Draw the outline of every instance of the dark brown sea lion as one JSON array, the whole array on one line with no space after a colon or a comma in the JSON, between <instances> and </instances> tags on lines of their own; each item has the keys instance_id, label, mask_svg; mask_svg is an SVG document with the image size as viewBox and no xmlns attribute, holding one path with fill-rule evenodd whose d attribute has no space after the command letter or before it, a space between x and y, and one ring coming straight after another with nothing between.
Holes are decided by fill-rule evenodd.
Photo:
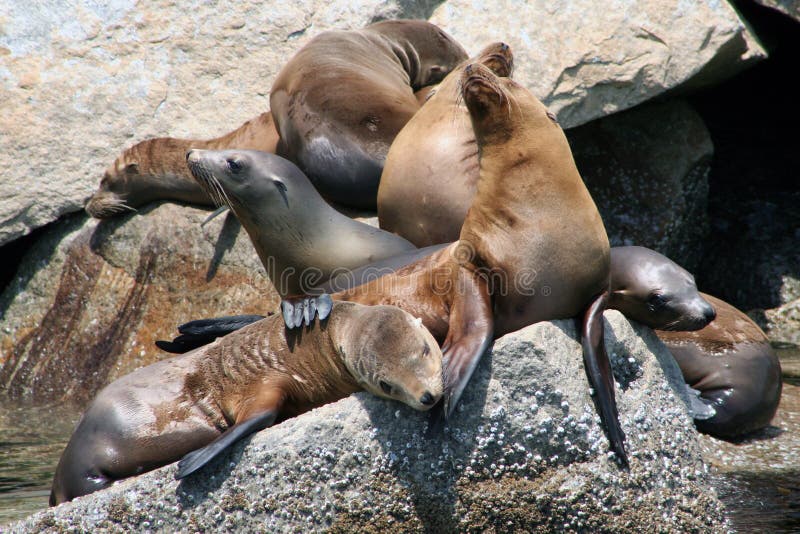
<instances>
[{"instance_id":1,"label":"dark brown sea lion","mask_svg":"<svg viewBox=\"0 0 800 534\"><path fill-rule=\"evenodd\" d=\"M323 32L312 39L289 60L277 76L270 93L270 105L280 137L277 153L296 163L325 197L343 205L374 209L380 176L388 149L397 134L420 107L414 92L442 80L454 67L467 58L467 54L459 44L437 26L424 21L398 20L375 23L359 30Z\"/></svg>"},{"instance_id":2,"label":"dark brown sea lion","mask_svg":"<svg viewBox=\"0 0 800 534\"><path fill-rule=\"evenodd\" d=\"M475 194L479 175L478 158L478 147L460 87L463 70L470 62L483 64L499 76L510 76L513 66L513 56L510 48L505 43L495 43L485 48L469 62L465 62L451 72L438 87L427 89L427 101L398 134L387 155L378 192L378 219L381 227L404 237L419 247L451 242L457 239L467 212Z\"/></svg>"},{"instance_id":3,"label":"dark brown sea lion","mask_svg":"<svg viewBox=\"0 0 800 534\"><path fill-rule=\"evenodd\" d=\"M133 476L181 459L177 475L179 479L200 468L233 443L254 432L360 390L403 402L416 409L427 410L437 403L442 394L442 354L430 333L411 314L390 306L369 307L351 303L335 303L325 321L310 319L311 325L301 331L287 331L280 316L269 317L192 352L144 367L115 381L100 392L82 418L68 444L56 469L50 501L51 506L106 487L116 480Z\"/></svg>"},{"instance_id":4,"label":"dark brown sea lion","mask_svg":"<svg viewBox=\"0 0 800 534\"><path fill-rule=\"evenodd\" d=\"M613 247L611 251L611 294L608 307L618 309L627 316L653 328L674 356L688 385L699 393L699 400L707 406L695 408L695 423L700 431L719 437L735 437L767 426L777 410L782 388L780 363L765 334L749 317L726 302L698 291L693 276L688 272L661 254L643 247Z\"/></svg>"},{"instance_id":5,"label":"dark brown sea lion","mask_svg":"<svg viewBox=\"0 0 800 534\"><path fill-rule=\"evenodd\" d=\"M304 174L292 163L276 155L258 151L232 150L223 151L191 150L186 157L190 171L204 191L220 205L228 206L237 217L247 232L278 293L283 296L300 294L326 280L337 270L350 269L414 249L412 244L398 236L354 220L338 212L325 202Z\"/></svg>"}]
</instances>

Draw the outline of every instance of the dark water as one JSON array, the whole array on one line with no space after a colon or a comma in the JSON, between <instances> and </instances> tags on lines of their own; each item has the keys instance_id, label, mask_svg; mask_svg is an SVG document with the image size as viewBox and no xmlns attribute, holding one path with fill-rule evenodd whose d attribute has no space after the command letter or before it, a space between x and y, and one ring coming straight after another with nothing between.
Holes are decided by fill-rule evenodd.
<instances>
[{"instance_id":1,"label":"dark water","mask_svg":"<svg viewBox=\"0 0 800 534\"><path fill-rule=\"evenodd\" d=\"M0 405L0 525L26 516L40 509L47 507L53 474L60 455L79 417L77 410L62 407L36 408L12 408Z\"/></svg>"}]
</instances>

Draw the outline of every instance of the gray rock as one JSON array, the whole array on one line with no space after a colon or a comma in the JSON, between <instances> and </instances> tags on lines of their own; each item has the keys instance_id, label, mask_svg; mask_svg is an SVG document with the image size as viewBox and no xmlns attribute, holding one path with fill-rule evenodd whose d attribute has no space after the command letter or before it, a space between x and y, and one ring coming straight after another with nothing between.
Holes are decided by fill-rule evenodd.
<instances>
[{"instance_id":1,"label":"gray rock","mask_svg":"<svg viewBox=\"0 0 800 534\"><path fill-rule=\"evenodd\" d=\"M567 132L577 165L601 213L612 245L641 245L657 250L692 271L698 266L708 231L708 180L713 152L711 137L700 116L683 100L669 100L664 102L644 104L631 110L595 121Z\"/></svg>"},{"instance_id":2,"label":"gray rock","mask_svg":"<svg viewBox=\"0 0 800 534\"><path fill-rule=\"evenodd\" d=\"M617 397L632 464L630 473L622 472L610 458L590 397L572 321L542 322L499 339L478 368L451 423L441 437L425 438L425 416L401 405L360 394L326 406L257 434L181 484L173 480L175 466L169 466L53 509L43 511L9 527L10 532L127 530L180 531L468 531L725 531L726 523L699 452L698 438L679 395L684 391L679 369L650 329L631 325L618 312L608 312L606 336L619 383Z\"/></svg>"},{"instance_id":3,"label":"gray rock","mask_svg":"<svg viewBox=\"0 0 800 534\"><path fill-rule=\"evenodd\" d=\"M735 74L751 61L766 55L728 2L682 2L675 0L614 0L607 2L584 0L539 1L534 2L449 0L437 8L430 20L444 27L469 50L476 50L484 43L501 40L509 43L515 51L515 79L527 86L555 113L564 127L572 127L634 106L669 90L687 84L694 86L708 85Z\"/></svg>"},{"instance_id":4,"label":"gray rock","mask_svg":"<svg viewBox=\"0 0 800 534\"><path fill-rule=\"evenodd\" d=\"M726 2L690 3L617 0L613 3L573 2L512 4L389 0L374 0L291 3L235 3L222 10L215 4L186 4L161 0L145 4L124 0L107 3L61 0L44 4L7 0L0 32L0 98L3 102L0 130L0 246L67 213L80 210L100 180L104 170L124 148L152 136L212 138L269 109L270 82L289 56L310 37L329 28L356 28L379 19L397 17L428 17L439 4L433 19L475 51L488 42L501 39L511 42L517 52L518 78L557 111L564 126L571 126L630 107L698 76L706 83L737 70L747 58L761 57L760 47L749 42L746 30Z\"/></svg>"},{"instance_id":5,"label":"gray rock","mask_svg":"<svg viewBox=\"0 0 800 534\"><path fill-rule=\"evenodd\" d=\"M0 298L0 392L14 400L37 404L47 402L85 402L110 380L167 356L153 345L156 339L173 339L177 325L192 319L242 313L266 313L277 308L279 301L245 232L234 218L219 217L203 228L199 224L209 212L174 204L151 205L137 213L99 223L80 215L48 230L25 258L15 279Z\"/></svg>"}]
</instances>

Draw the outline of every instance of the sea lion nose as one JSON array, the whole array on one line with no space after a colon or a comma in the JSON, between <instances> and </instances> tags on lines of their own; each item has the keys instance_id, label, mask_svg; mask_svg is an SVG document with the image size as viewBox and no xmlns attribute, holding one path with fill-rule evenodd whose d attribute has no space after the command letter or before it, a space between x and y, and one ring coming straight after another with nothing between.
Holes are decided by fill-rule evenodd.
<instances>
[{"instance_id":1,"label":"sea lion nose","mask_svg":"<svg viewBox=\"0 0 800 534\"><path fill-rule=\"evenodd\" d=\"M436 401L435 397L429 392L427 391L421 396L420 401L420 403L426 406L432 406Z\"/></svg>"},{"instance_id":2,"label":"sea lion nose","mask_svg":"<svg viewBox=\"0 0 800 534\"><path fill-rule=\"evenodd\" d=\"M501 51L506 51L509 49L509 45L503 42L500 47Z\"/></svg>"},{"instance_id":3,"label":"sea lion nose","mask_svg":"<svg viewBox=\"0 0 800 534\"><path fill-rule=\"evenodd\" d=\"M712 321L716 318L716 312L712 306L711 305L707 305L703 312L704 316L704 317L709 324Z\"/></svg>"}]
</instances>

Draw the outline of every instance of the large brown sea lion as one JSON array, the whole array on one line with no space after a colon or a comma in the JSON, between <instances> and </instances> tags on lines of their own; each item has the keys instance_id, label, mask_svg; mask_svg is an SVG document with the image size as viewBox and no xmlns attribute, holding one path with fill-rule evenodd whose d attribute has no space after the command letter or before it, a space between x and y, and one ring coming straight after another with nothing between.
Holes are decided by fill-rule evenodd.
<instances>
[{"instance_id":1,"label":"large brown sea lion","mask_svg":"<svg viewBox=\"0 0 800 534\"><path fill-rule=\"evenodd\" d=\"M449 416L481 355L493 338L541 320L581 316L585 363L601 416L620 460L626 464L624 437L617 418L612 375L603 344L602 312L609 279L609 246L601 218L576 169L567 140L544 106L528 91L507 78L499 78L486 67L476 64L463 69L461 85L480 151L480 174L478 192L456 243L433 251L413 251L414 260L394 272L358 287L335 294L333 298L371 304L395 304L420 318L442 345L445 356L445 414ZM314 300L304 299L288 303L297 309L289 317L312 313L304 307Z\"/></svg>"},{"instance_id":2,"label":"large brown sea lion","mask_svg":"<svg viewBox=\"0 0 800 534\"><path fill-rule=\"evenodd\" d=\"M463 71L470 62L483 64L499 76L510 76L513 66L513 56L510 48L505 43L493 43L485 48L469 62L465 62L455 69L436 87L422 92L427 99L422 107L398 134L387 155L378 192L378 215L380 227L404 237L419 247L451 242L457 239L467 212L475 194L479 175L478 160L478 147L460 87Z\"/></svg>"},{"instance_id":3,"label":"large brown sea lion","mask_svg":"<svg viewBox=\"0 0 800 534\"><path fill-rule=\"evenodd\" d=\"M98 189L87 203L85 209L92 217L101 218L111 217L156 200L174 200L203 205L212 205L212 201L192 177L186 165L186 152L191 148L221 149L228 148L254 149L274 153L279 138L269 111L246 122L234 131L214 139L200 140L169 138L157 138L145 140L125 150L105 172Z\"/></svg>"},{"instance_id":4,"label":"large brown sea lion","mask_svg":"<svg viewBox=\"0 0 800 534\"><path fill-rule=\"evenodd\" d=\"M186 157L190 171L203 190L220 205L229 206L247 232L276 289L281 296L296 295L326 280L337 270L347 270L414 249L412 244L398 236L354 220L336 211L325 202L306 177L295 165L277 155L255 151L235 150L221 151L191 150Z\"/></svg>"},{"instance_id":5,"label":"large brown sea lion","mask_svg":"<svg viewBox=\"0 0 800 534\"><path fill-rule=\"evenodd\" d=\"M102 489L117 480L133 476L181 459L177 476L181 478L200 468L232 444L254 432L360 390L403 402L416 409L427 410L437 403L442 394L442 354L430 333L411 314L390 306L370 307L352 303L334 303L328 317L321 311L319 320L310 319L311 326L301 331L287 331L281 316L268 317L200 349L145 367L115 381L100 392L82 418L68 444L56 469L50 501L51 506Z\"/></svg>"},{"instance_id":6,"label":"large brown sea lion","mask_svg":"<svg viewBox=\"0 0 800 534\"><path fill-rule=\"evenodd\" d=\"M424 21L397 20L379 22L358 30L323 32L312 39L291 58L277 75L270 94L270 105L280 137L277 153L296 163L309 177L317 189L327 198L344 205L374 209L380 176L389 147L397 134L420 107L414 92L442 80L454 67L467 58L467 54L459 44L437 26Z\"/></svg>"}]
</instances>

